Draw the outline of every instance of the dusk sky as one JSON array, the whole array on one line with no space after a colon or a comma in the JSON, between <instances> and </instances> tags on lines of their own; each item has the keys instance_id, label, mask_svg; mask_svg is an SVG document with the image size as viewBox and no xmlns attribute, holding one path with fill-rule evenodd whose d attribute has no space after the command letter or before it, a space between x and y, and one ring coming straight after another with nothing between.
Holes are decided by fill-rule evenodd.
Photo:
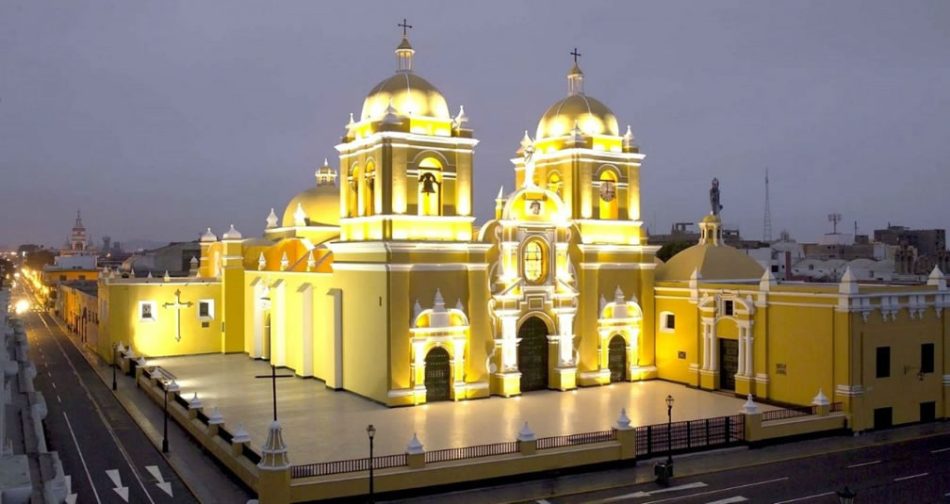
<instances>
[{"instance_id":1,"label":"dusk sky","mask_svg":"<svg viewBox=\"0 0 950 504\"><path fill-rule=\"evenodd\" d=\"M171 2L3 0L0 4L0 246L32 242L61 246L79 207L91 236L162 241L195 239L208 225L219 235L232 223L247 236L259 236L271 206L280 214L290 197L313 184L313 171L327 156L336 167L336 150L350 112L358 116L367 91L393 73L402 17L409 18L416 70L443 92L454 115L462 104L477 138L474 203L480 224L490 217L499 186L513 190L512 158L525 129L533 133L545 108L566 95L572 48L579 48L587 93L612 107L624 129L629 123L646 158L642 173L643 217L652 232L668 232L672 221L697 221L707 210L710 178L721 179L724 221L748 238L762 237L765 169L769 168L774 235L784 228L806 242L831 229L826 214L841 212L848 232L856 219L861 233L893 223L926 228L946 228L950 208L950 1L630 2Z\"/></svg>"}]
</instances>

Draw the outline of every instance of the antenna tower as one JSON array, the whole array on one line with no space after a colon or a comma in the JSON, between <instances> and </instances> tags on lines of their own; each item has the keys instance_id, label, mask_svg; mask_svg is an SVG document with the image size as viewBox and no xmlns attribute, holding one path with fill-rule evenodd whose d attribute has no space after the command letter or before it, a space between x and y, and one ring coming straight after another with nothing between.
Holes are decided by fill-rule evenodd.
<instances>
[{"instance_id":1,"label":"antenna tower","mask_svg":"<svg viewBox=\"0 0 950 504\"><path fill-rule=\"evenodd\" d=\"M772 228L770 206L769 184L768 173L768 169L766 169L765 178L765 199L764 214L763 237L763 241L768 242L772 242Z\"/></svg>"}]
</instances>

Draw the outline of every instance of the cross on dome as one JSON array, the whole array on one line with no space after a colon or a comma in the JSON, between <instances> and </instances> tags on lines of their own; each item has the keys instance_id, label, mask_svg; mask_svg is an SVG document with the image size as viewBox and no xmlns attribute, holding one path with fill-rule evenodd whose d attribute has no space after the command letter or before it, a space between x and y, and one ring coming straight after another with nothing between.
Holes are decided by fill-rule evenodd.
<instances>
[{"instance_id":1,"label":"cross on dome","mask_svg":"<svg viewBox=\"0 0 950 504\"><path fill-rule=\"evenodd\" d=\"M403 37L407 37L408 29L412 29L414 27L411 25L409 25L406 18L404 18L400 24L397 24L397 26L403 28Z\"/></svg>"},{"instance_id":2,"label":"cross on dome","mask_svg":"<svg viewBox=\"0 0 950 504\"><path fill-rule=\"evenodd\" d=\"M579 50L575 47L571 53L569 53L573 56L575 65L578 63L578 58L583 55L577 51Z\"/></svg>"}]
</instances>

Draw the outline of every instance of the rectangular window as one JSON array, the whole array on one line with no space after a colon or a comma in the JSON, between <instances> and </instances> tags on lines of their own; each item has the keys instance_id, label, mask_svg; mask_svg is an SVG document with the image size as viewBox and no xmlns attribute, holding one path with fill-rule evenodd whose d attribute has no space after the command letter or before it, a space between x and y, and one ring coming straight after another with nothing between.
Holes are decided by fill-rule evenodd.
<instances>
[{"instance_id":1,"label":"rectangular window","mask_svg":"<svg viewBox=\"0 0 950 504\"><path fill-rule=\"evenodd\" d=\"M886 407L884 408L877 408L873 410L874 425L874 429L880 429L892 427L892 407Z\"/></svg>"},{"instance_id":2,"label":"rectangular window","mask_svg":"<svg viewBox=\"0 0 950 504\"><path fill-rule=\"evenodd\" d=\"M724 303L723 311L726 316L732 316L734 313L734 302L731 300L725 300Z\"/></svg>"},{"instance_id":3,"label":"rectangular window","mask_svg":"<svg viewBox=\"0 0 950 504\"><path fill-rule=\"evenodd\" d=\"M921 356L920 373L934 373L934 344L932 343L921 344Z\"/></svg>"},{"instance_id":4,"label":"rectangular window","mask_svg":"<svg viewBox=\"0 0 950 504\"><path fill-rule=\"evenodd\" d=\"M199 319L210 319L214 317L214 309L213 300L200 300L198 303L198 315Z\"/></svg>"},{"instance_id":5,"label":"rectangular window","mask_svg":"<svg viewBox=\"0 0 950 504\"><path fill-rule=\"evenodd\" d=\"M675 328L675 314L668 312L663 312L661 315L661 329L664 331L673 331Z\"/></svg>"},{"instance_id":6,"label":"rectangular window","mask_svg":"<svg viewBox=\"0 0 950 504\"><path fill-rule=\"evenodd\" d=\"M156 306L155 302L148 301L144 301L139 303L140 320L145 321L152 321L156 320Z\"/></svg>"},{"instance_id":7,"label":"rectangular window","mask_svg":"<svg viewBox=\"0 0 950 504\"><path fill-rule=\"evenodd\" d=\"M878 347L876 350L876 378L886 378L890 376L890 347Z\"/></svg>"}]
</instances>

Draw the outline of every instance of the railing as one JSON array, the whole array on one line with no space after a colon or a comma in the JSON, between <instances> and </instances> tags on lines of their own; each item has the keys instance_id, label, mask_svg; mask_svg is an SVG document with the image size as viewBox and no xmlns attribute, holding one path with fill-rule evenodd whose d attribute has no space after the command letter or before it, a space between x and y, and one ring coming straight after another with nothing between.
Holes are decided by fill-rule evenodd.
<instances>
[{"instance_id":1,"label":"railing","mask_svg":"<svg viewBox=\"0 0 950 504\"><path fill-rule=\"evenodd\" d=\"M843 404L840 402L833 402L829 408L829 412L842 412L843 410Z\"/></svg>"},{"instance_id":2,"label":"railing","mask_svg":"<svg viewBox=\"0 0 950 504\"><path fill-rule=\"evenodd\" d=\"M653 425L636 427L636 440L637 456L663 453L691 451L731 445L744 439L744 415L739 415Z\"/></svg>"},{"instance_id":3,"label":"railing","mask_svg":"<svg viewBox=\"0 0 950 504\"><path fill-rule=\"evenodd\" d=\"M616 433L612 430L607 431L591 432L551 437L539 438L536 446L538 450L573 446L612 441L616 440Z\"/></svg>"},{"instance_id":4,"label":"railing","mask_svg":"<svg viewBox=\"0 0 950 504\"><path fill-rule=\"evenodd\" d=\"M261 456L256 452L247 445L249 444L244 444L242 447L242 455L249 459L253 464L257 465L261 460Z\"/></svg>"},{"instance_id":5,"label":"railing","mask_svg":"<svg viewBox=\"0 0 950 504\"><path fill-rule=\"evenodd\" d=\"M518 452L518 446L517 442L503 442L498 443L458 448L452 448L430 451L425 453L425 459L426 463L444 462L458 460L510 454Z\"/></svg>"},{"instance_id":6,"label":"railing","mask_svg":"<svg viewBox=\"0 0 950 504\"><path fill-rule=\"evenodd\" d=\"M291 466L291 478L302 478L337 474L353 472L369 471L370 459L366 458L298 465ZM373 457L373 469L384 469L403 466L407 465L405 454L392 455L377 457Z\"/></svg>"},{"instance_id":7,"label":"railing","mask_svg":"<svg viewBox=\"0 0 950 504\"><path fill-rule=\"evenodd\" d=\"M228 443L231 444L233 439L233 435L229 431L222 427L219 427L218 431L218 436Z\"/></svg>"},{"instance_id":8,"label":"railing","mask_svg":"<svg viewBox=\"0 0 950 504\"><path fill-rule=\"evenodd\" d=\"M782 409L767 411L762 413L762 422L780 420L812 415L817 411L813 406L793 406Z\"/></svg>"}]
</instances>

